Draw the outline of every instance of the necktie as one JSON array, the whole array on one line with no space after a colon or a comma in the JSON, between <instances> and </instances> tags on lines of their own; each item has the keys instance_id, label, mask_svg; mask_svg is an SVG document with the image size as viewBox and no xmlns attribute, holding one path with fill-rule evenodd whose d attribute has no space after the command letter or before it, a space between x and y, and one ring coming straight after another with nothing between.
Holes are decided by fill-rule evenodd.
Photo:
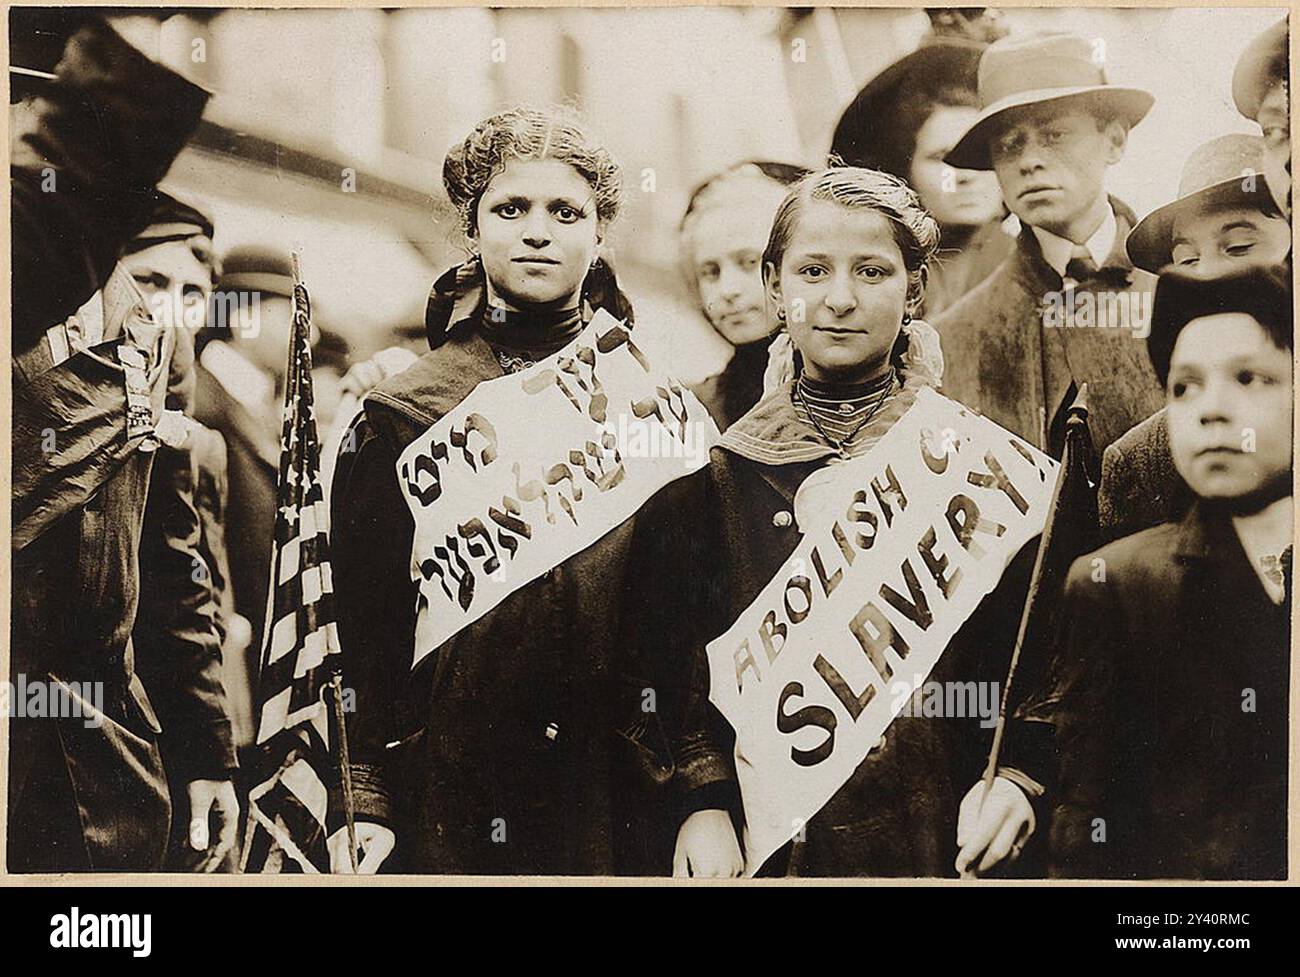
<instances>
[{"instance_id":1,"label":"necktie","mask_svg":"<svg viewBox=\"0 0 1300 977\"><path fill-rule=\"evenodd\" d=\"M1072 279L1076 282L1084 282L1094 277L1098 271L1098 267L1086 248L1081 245L1076 245L1072 251L1066 267L1065 278Z\"/></svg>"}]
</instances>

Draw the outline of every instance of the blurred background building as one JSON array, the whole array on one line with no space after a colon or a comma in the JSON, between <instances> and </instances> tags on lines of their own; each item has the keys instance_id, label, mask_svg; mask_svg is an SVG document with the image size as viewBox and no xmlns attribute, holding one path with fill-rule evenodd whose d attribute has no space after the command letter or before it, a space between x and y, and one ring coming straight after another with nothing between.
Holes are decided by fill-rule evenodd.
<instances>
[{"instance_id":1,"label":"blurred background building","mask_svg":"<svg viewBox=\"0 0 1300 977\"><path fill-rule=\"evenodd\" d=\"M576 105L625 166L625 210L610 238L614 262L646 328L673 332L686 381L711 372L723 355L715 337L689 305L678 273L676 229L692 186L713 172L747 156L816 164L823 161L837 117L863 83L915 45L930 24L921 9L575 8L571 9L227 10L202 25L177 17L167 24L193 52L194 73L216 92L197 138L179 159L164 186L208 203L216 217L218 251L253 242L303 248L303 266L321 325L345 337L356 356L392 344L395 330L421 323L427 290L435 274L464 257L456 219L440 188L443 155L481 117L515 103ZM1010 9L1001 14L1011 31L1068 30L1104 40L1111 81L1145 87L1156 95L1155 109L1136 131L1111 186L1141 214L1172 198L1186 154L1210 136L1252 128L1233 110L1229 85L1233 64L1248 41L1282 14L1278 8L1110 10Z\"/></svg>"}]
</instances>

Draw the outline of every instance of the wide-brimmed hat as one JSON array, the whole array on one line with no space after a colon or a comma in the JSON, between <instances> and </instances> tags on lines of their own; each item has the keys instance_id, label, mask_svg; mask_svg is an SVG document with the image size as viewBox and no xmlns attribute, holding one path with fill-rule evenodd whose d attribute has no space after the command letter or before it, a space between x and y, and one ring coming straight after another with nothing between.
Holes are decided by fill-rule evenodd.
<instances>
[{"instance_id":1,"label":"wide-brimmed hat","mask_svg":"<svg viewBox=\"0 0 1300 977\"><path fill-rule=\"evenodd\" d=\"M976 91L980 60L988 45L977 41L951 37L929 37L917 49L887 67L864 86L841 116L834 133L830 154L842 160L845 165L892 169L891 163L898 155L897 141L900 120L896 118L899 102L911 91L921 90L936 91L946 87L956 87ZM912 124L919 125L925 120L912 120Z\"/></svg>"},{"instance_id":2,"label":"wide-brimmed hat","mask_svg":"<svg viewBox=\"0 0 1300 977\"><path fill-rule=\"evenodd\" d=\"M1172 262L1172 233L1175 220L1181 215L1208 206L1225 207L1240 206L1271 214L1276 209L1262 172L1263 142L1260 137L1242 134L1221 136L1200 146L1191 154L1184 165L1176 200L1153 211L1134 227L1126 241L1127 254L1135 266L1156 273Z\"/></svg>"},{"instance_id":3,"label":"wide-brimmed hat","mask_svg":"<svg viewBox=\"0 0 1300 977\"><path fill-rule=\"evenodd\" d=\"M1038 33L996 41L983 53L978 70L979 117L945 159L950 166L967 169L992 169L989 141L1002 117L1008 112L1031 105L1084 98L1132 126L1144 119L1155 98L1145 90L1108 84L1103 66L1094 59L1094 46L1082 37L1066 33Z\"/></svg>"},{"instance_id":4,"label":"wide-brimmed hat","mask_svg":"<svg viewBox=\"0 0 1300 977\"><path fill-rule=\"evenodd\" d=\"M1257 119L1260 106L1270 87L1279 79L1286 79L1288 70L1288 19L1283 19L1256 37L1247 47L1237 62L1232 79L1232 92L1236 107L1243 116L1253 120Z\"/></svg>"}]
</instances>

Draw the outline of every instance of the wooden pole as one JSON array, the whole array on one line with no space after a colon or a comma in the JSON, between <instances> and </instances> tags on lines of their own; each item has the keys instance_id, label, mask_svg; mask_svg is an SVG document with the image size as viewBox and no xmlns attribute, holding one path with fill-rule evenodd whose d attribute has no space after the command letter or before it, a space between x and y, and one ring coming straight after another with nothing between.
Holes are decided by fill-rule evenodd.
<instances>
[{"instance_id":1,"label":"wooden pole","mask_svg":"<svg viewBox=\"0 0 1300 977\"><path fill-rule=\"evenodd\" d=\"M1070 461L1068 449L1063 454L1053 489L1048 515L1038 546L1029 586L1007 675L1003 687L993 741L982 780L984 790L980 802L981 811L993 786L1006 727L1006 716L1011 690L1027 631L1041 586L1044 561L1049 549L1055 524L1060 495L1066 479ZM1067 423L1067 446L1069 427L1086 423L1086 406L1087 384L1084 383L1070 408Z\"/></svg>"},{"instance_id":2,"label":"wooden pole","mask_svg":"<svg viewBox=\"0 0 1300 977\"><path fill-rule=\"evenodd\" d=\"M353 874L358 872L356 833L354 809L353 788L350 772L350 758L342 697L342 679L341 672L335 672L331 680L339 748L340 773L348 838L348 846L350 862Z\"/></svg>"}]
</instances>

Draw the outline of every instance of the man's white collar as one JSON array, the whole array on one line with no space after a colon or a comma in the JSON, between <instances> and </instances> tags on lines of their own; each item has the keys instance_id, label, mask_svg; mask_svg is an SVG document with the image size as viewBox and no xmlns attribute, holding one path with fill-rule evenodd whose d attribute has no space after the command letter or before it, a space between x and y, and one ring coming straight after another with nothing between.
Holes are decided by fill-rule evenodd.
<instances>
[{"instance_id":1,"label":"man's white collar","mask_svg":"<svg viewBox=\"0 0 1300 977\"><path fill-rule=\"evenodd\" d=\"M1113 208L1108 204L1103 222L1083 245L1098 268L1102 267L1114 248L1118 232L1118 222ZM1070 241L1034 225L1032 230L1039 243L1043 257L1050 267L1063 277L1076 245Z\"/></svg>"}]
</instances>

